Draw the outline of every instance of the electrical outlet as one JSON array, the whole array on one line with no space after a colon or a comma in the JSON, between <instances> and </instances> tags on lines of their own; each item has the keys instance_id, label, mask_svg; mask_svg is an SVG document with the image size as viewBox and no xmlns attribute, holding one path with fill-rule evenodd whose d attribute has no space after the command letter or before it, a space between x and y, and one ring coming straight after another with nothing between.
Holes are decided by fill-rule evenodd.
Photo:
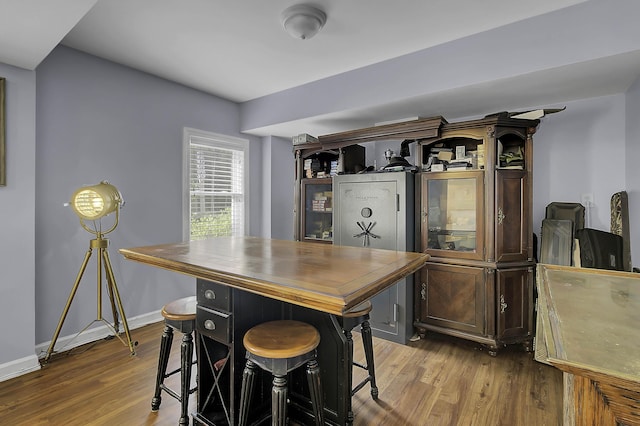
<instances>
[{"instance_id":1,"label":"electrical outlet","mask_svg":"<svg viewBox=\"0 0 640 426\"><path fill-rule=\"evenodd\" d=\"M593 205L593 194L589 193L585 194L582 194L581 198L583 206L588 207Z\"/></svg>"}]
</instances>

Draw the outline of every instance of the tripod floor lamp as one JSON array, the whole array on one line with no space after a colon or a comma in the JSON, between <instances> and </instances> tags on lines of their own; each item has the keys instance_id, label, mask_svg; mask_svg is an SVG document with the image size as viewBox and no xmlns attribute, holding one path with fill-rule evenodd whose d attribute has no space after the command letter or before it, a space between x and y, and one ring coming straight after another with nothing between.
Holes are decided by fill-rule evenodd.
<instances>
[{"instance_id":1,"label":"tripod floor lamp","mask_svg":"<svg viewBox=\"0 0 640 426\"><path fill-rule=\"evenodd\" d=\"M98 250L97 261L97 318L78 333L79 335L97 321L102 321L113 331L115 336L130 348L131 356L135 354L134 347L120 296L117 287L107 249L109 240L103 237L113 231L118 225L120 208L124 203L118 190L105 180L96 185L83 187L75 191L70 202L71 207L78 216L82 227L96 237L90 240L90 245L87 251L47 351L44 361L48 361L53 353L55 345L86 268L94 249ZM113 315L113 325L102 317L102 299L103 267L106 280L106 285ZM115 212L114 222L110 228L103 230L101 220L105 215ZM123 328L126 335L126 342L121 338L119 331L119 313L122 319ZM90 226L87 222L91 222Z\"/></svg>"}]
</instances>

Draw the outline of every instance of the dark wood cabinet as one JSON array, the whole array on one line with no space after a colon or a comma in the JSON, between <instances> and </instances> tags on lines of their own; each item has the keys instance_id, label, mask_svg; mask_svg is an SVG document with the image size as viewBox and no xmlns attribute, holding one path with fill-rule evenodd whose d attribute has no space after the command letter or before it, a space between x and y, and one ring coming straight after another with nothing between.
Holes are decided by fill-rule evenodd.
<instances>
[{"instance_id":1,"label":"dark wood cabinet","mask_svg":"<svg viewBox=\"0 0 640 426\"><path fill-rule=\"evenodd\" d=\"M429 331L452 335L482 343L493 356L505 344L522 343L530 350L533 334L533 273L534 263L532 217L532 137L538 121L493 117L473 121L443 124L439 136L418 141L417 159L423 161L416 196L420 199L415 238L421 243L420 250L431 255L430 261L423 269L415 285L415 326L422 337Z\"/></svg>"},{"instance_id":2,"label":"dark wood cabinet","mask_svg":"<svg viewBox=\"0 0 640 426\"><path fill-rule=\"evenodd\" d=\"M313 143L294 146L296 161L295 211L295 239L326 241L327 231L317 232L317 228L326 227L308 202L317 179L306 179L305 161L322 156L320 165L331 159L325 155L339 156L340 150L362 142L395 140L416 142L414 161L419 170L415 179L415 250L430 254L429 262L414 278L414 325L422 337L429 331L448 334L478 342L486 346L493 355L505 344L521 343L530 349L533 336L533 274L534 262L532 210L533 135L540 121L509 118L507 113L476 120L449 123L442 117L415 120L321 136Z\"/></svg>"}]
</instances>

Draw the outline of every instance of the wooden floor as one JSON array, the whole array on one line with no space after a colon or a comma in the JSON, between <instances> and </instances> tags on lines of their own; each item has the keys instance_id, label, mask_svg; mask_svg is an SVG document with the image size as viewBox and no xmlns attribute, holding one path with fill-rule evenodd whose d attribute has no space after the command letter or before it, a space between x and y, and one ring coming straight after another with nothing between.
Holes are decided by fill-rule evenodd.
<instances>
[{"instance_id":1,"label":"wooden floor","mask_svg":"<svg viewBox=\"0 0 640 426\"><path fill-rule=\"evenodd\" d=\"M561 425L562 379L560 372L551 367L533 361L532 354L522 352L519 347L509 348L492 358L477 344L433 334L426 339L404 346L377 339L374 343L378 386L380 392L379 401L372 401L367 386L354 396L355 426L376 425L527 425ZM179 402L165 395L159 411L153 414L149 408L154 386L162 322L132 330L132 338L139 342L135 356L130 356L128 349L117 339L101 341L53 357L41 370L0 383L0 425L176 425L179 414ZM174 343L170 368L179 366L179 344ZM354 334L356 341L356 359L362 356L358 334Z\"/></svg>"}]
</instances>

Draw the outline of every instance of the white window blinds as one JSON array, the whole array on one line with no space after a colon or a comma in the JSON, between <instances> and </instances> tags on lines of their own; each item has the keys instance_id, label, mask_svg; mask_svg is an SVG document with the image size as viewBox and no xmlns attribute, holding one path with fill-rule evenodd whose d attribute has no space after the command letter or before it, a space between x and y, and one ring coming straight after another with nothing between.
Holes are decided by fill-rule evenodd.
<instances>
[{"instance_id":1,"label":"white window blinds","mask_svg":"<svg viewBox=\"0 0 640 426\"><path fill-rule=\"evenodd\" d=\"M221 138L217 135L191 134L187 137L189 141L188 156L189 213L189 238L193 240L217 236L240 236L245 234L245 165L246 144L240 144L232 140Z\"/></svg>"}]
</instances>

